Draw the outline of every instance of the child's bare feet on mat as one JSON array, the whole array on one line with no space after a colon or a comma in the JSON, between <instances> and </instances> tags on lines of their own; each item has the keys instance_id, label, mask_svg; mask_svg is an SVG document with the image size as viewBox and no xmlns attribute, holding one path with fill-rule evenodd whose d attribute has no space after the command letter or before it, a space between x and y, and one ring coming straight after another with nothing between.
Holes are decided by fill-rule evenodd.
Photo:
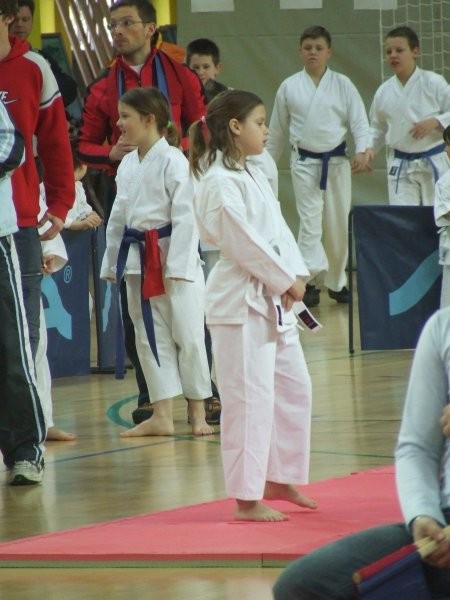
<instances>
[{"instance_id":1,"label":"child's bare feet on mat","mask_svg":"<svg viewBox=\"0 0 450 600\"><path fill-rule=\"evenodd\" d=\"M133 437L154 436L170 436L174 434L174 426L172 418L160 417L154 415L149 419L144 421L131 429L120 433L121 438Z\"/></svg>"},{"instance_id":2,"label":"child's bare feet on mat","mask_svg":"<svg viewBox=\"0 0 450 600\"><path fill-rule=\"evenodd\" d=\"M316 509L317 505L316 501L300 493L294 485L290 484L284 484L268 481L267 481L265 486L264 497L266 499L287 501L300 506L312 509Z\"/></svg>"},{"instance_id":3,"label":"child's bare feet on mat","mask_svg":"<svg viewBox=\"0 0 450 600\"><path fill-rule=\"evenodd\" d=\"M234 519L239 520L269 522L276 522L288 520L288 517L282 513L265 505L258 501L246 501L236 499L237 506L235 510Z\"/></svg>"},{"instance_id":4,"label":"child's bare feet on mat","mask_svg":"<svg viewBox=\"0 0 450 600\"><path fill-rule=\"evenodd\" d=\"M206 423L205 416L204 400L196 400L188 399L188 409L189 423L190 423L193 435L198 436L212 435L216 432L213 427Z\"/></svg>"},{"instance_id":5,"label":"child's bare feet on mat","mask_svg":"<svg viewBox=\"0 0 450 600\"><path fill-rule=\"evenodd\" d=\"M58 428L54 426L52 426L47 429L46 441L73 441L77 438L76 434L67 432Z\"/></svg>"}]
</instances>

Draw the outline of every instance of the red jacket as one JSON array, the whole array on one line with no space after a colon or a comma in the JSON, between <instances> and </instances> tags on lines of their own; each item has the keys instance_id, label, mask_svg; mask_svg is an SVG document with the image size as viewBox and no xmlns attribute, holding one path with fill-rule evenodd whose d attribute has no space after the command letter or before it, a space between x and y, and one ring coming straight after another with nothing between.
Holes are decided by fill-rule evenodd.
<instances>
[{"instance_id":1,"label":"red jacket","mask_svg":"<svg viewBox=\"0 0 450 600\"><path fill-rule=\"evenodd\" d=\"M26 162L15 171L12 177L13 195L19 226L24 227L36 226L39 209L39 180L34 157L33 136L36 136L37 152L43 166L47 205L50 213L64 220L69 209L73 206L75 194L73 163L64 108L56 81L46 60L36 52L32 51L28 43L15 37L10 37L11 51L0 63L0 97L25 140Z\"/></svg>"},{"instance_id":2,"label":"red jacket","mask_svg":"<svg viewBox=\"0 0 450 600\"><path fill-rule=\"evenodd\" d=\"M106 169L113 175L117 167L117 163L111 163L109 156L111 148L117 141L120 136L120 131L116 125L118 118L118 98L127 90L140 86L157 86L160 90L162 85L158 85L155 61L155 56L159 56L166 79L171 110L171 119L183 134L189 125L203 116L205 108L200 82L196 74L185 65L180 64L162 51L153 49L143 66L139 75L119 56L110 68L105 71L99 78L90 85L84 107L80 132L78 150L82 161L93 167ZM187 147L185 139L182 147Z\"/></svg>"}]
</instances>

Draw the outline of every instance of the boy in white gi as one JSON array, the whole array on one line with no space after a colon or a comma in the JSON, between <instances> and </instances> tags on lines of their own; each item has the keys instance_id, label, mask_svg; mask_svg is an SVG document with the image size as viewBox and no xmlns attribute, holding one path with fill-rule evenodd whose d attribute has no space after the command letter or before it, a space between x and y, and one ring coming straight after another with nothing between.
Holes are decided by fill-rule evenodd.
<instances>
[{"instance_id":1,"label":"boy in white gi","mask_svg":"<svg viewBox=\"0 0 450 600\"><path fill-rule=\"evenodd\" d=\"M269 129L265 126L265 109L261 100L250 92L228 90L215 97L208 106L206 120L192 124L190 134L190 159L192 172L199 178L194 203L201 239L218 247L221 256L208 277L206 291L206 321L210 329L216 363L217 380L222 402L221 427L221 447L227 494L236 500L235 518L239 520L264 521L281 521L287 518L284 514L262 503L262 499L282 499L302 507L315 508L316 503L299 492L295 486L307 482L309 469L311 402L311 382L300 343L292 303L303 298L306 278L309 274L294 238L282 216L280 208L267 178L259 169L247 163L247 156L262 153Z\"/></svg>"},{"instance_id":2,"label":"boy in white gi","mask_svg":"<svg viewBox=\"0 0 450 600\"><path fill-rule=\"evenodd\" d=\"M450 306L450 170L447 170L437 182L435 187L434 210L435 222L439 228L439 262L443 267L440 305L441 309ZM450 156L450 126L443 131L443 138L447 155Z\"/></svg>"},{"instance_id":3,"label":"boy in white gi","mask_svg":"<svg viewBox=\"0 0 450 600\"><path fill-rule=\"evenodd\" d=\"M433 72L420 69L415 63L419 53L419 40L417 34L408 26L401 26L390 31L385 38L386 59L394 75L381 85L375 94L370 111L370 135L368 155L369 162L373 160L375 154L385 143L388 147L387 172L389 203L393 205L433 205L435 182L450 166L442 138L442 132L450 123L450 88L443 77Z\"/></svg>"},{"instance_id":4,"label":"boy in white gi","mask_svg":"<svg viewBox=\"0 0 450 600\"><path fill-rule=\"evenodd\" d=\"M290 168L297 209L300 220L298 243L311 275L304 300L309 307L320 303L319 290L316 286L316 277L321 276L331 298L342 303L348 302L347 280L345 271L348 254L348 217L351 205L351 170L355 173L366 170L368 122L364 104L355 86L347 77L331 70L327 65L331 52L331 35L323 26L311 26L303 32L300 39L300 55L305 68L283 81L276 94L270 125L270 132L267 148L277 162L288 139L291 146ZM349 128L354 139L356 155L350 163L346 155L346 139Z\"/></svg>"},{"instance_id":5,"label":"boy in white gi","mask_svg":"<svg viewBox=\"0 0 450 600\"><path fill-rule=\"evenodd\" d=\"M199 241L192 204L194 191L187 160L179 148L179 134L170 121L170 110L165 96L156 88L145 87L128 90L119 101L119 125L124 142L138 147L123 158L117 171L117 194L107 226L107 245L101 269L101 278L120 281L125 273L128 307L135 328L136 346L154 409L152 417L120 435L126 437L153 435L174 435L172 398L183 394L188 402L188 416L194 436L214 434L214 429L206 423L204 401L211 396L211 383L204 341L204 280L198 249Z\"/></svg>"}]
</instances>

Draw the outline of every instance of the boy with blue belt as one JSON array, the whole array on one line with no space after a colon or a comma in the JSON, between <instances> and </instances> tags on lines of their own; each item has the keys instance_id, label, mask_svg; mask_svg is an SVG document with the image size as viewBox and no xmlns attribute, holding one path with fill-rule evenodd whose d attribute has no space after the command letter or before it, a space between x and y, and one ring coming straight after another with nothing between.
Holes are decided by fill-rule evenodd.
<instances>
[{"instance_id":1,"label":"boy with blue belt","mask_svg":"<svg viewBox=\"0 0 450 600\"><path fill-rule=\"evenodd\" d=\"M367 157L368 120L363 102L357 89L347 77L331 70L327 65L331 54L331 35L323 26L311 26L303 32L300 39L300 54L305 68L286 79L278 89L271 118L269 138L267 148L277 162L280 157L288 137L291 148L291 174L297 209L300 220L298 243L311 275L304 301L309 307L320 303L319 290L315 284L317 277L321 276L331 298L342 303L348 302L347 280L345 271L348 253L348 216L351 205L351 172L361 172L366 169ZM350 163L346 155L346 140L349 129L353 135L356 155Z\"/></svg>"}]
</instances>

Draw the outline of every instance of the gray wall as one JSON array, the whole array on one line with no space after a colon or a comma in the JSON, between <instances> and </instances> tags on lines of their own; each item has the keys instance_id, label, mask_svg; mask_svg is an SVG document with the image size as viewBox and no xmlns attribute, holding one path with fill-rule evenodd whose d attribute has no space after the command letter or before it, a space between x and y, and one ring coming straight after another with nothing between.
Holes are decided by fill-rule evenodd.
<instances>
[{"instance_id":1,"label":"gray wall","mask_svg":"<svg viewBox=\"0 0 450 600\"><path fill-rule=\"evenodd\" d=\"M235 11L218 13L191 13L191 0L178 0L178 43L185 46L190 40L199 37L208 37L217 43L221 51L222 71L218 79L230 87L251 90L261 96L265 103L270 117L275 93L281 81L299 69L299 36L307 26L318 24L324 26L331 32L333 40L333 56L330 67L349 76L359 90L368 110L374 93L381 81L380 10L353 10L353 0L323 0L323 8L311 10L279 10L279 0L235 0ZM385 167L385 154L382 149L377 157L375 170L371 175L364 174L353 177L353 204L378 204L387 202ZM280 163L280 199L285 217L296 234L298 223L288 169L288 142L286 151Z\"/></svg>"}]
</instances>

